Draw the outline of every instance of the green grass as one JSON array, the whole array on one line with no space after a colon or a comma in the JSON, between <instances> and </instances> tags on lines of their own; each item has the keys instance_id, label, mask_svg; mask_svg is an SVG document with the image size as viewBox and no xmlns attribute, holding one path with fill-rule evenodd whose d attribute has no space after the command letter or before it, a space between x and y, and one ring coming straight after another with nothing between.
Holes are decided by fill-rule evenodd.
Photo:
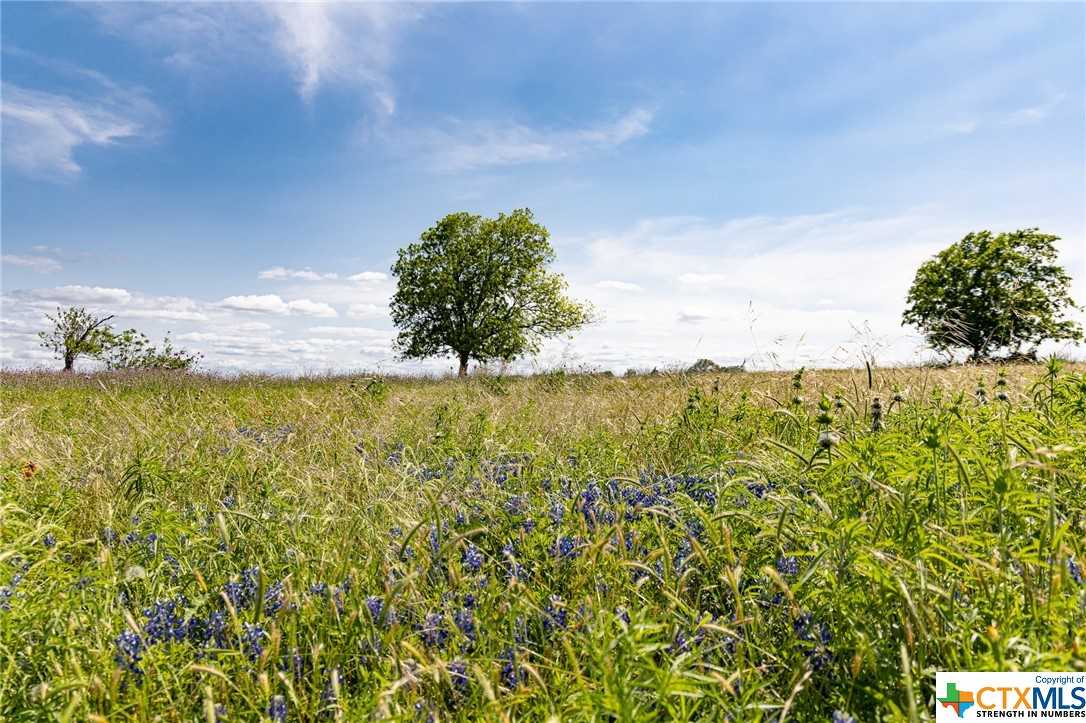
<instances>
[{"instance_id":1,"label":"green grass","mask_svg":"<svg viewBox=\"0 0 1086 723\"><path fill-rule=\"evenodd\" d=\"M935 670L1086 670L1086 460L1086 377L1081 368L1009 367L1002 383L995 368L811 372L617 378L556 373L527 379L480 378L466 382L359 378L223 380L203 377L3 375L0 388L0 636L0 718L7 720L214 720L259 720L281 701L290 720L544 720L653 720L828 721L839 710L861 721L931 718ZM871 402L881 397L884 428L872 431Z\"/></svg>"}]
</instances>

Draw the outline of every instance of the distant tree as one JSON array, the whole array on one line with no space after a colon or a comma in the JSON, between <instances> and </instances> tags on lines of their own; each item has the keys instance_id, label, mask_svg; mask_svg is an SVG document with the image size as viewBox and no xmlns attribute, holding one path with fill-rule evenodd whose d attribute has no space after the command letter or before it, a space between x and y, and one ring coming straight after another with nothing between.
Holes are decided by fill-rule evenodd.
<instances>
[{"instance_id":1,"label":"distant tree","mask_svg":"<svg viewBox=\"0 0 1086 723\"><path fill-rule=\"evenodd\" d=\"M1046 340L1080 340L1083 334L1081 327L1073 321L1061 318L1066 310L1077 308L1069 293L1071 278L1057 262L1056 236L1041 233L1035 228L994 235L990 231L972 232L919 267L909 293L902 323L917 326L933 349L948 354L957 349L968 349L973 362L988 359L1001 348L1014 357L1034 356L1036 345ZM1033 345L1034 349L1023 351L1022 345Z\"/></svg>"},{"instance_id":2,"label":"distant tree","mask_svg":"<svg viewBox=\"0 0 1086 723\"><path fill-rule=\"evenodd\" d=\"M535 222L531 211L523 209L491 219L463 212L450 214L421 234L419 241L400 250L392 271L399 284L391 303L391 318L399 329L396 346L406 358L454 355L459 361L459 376L466 376L469 361L510 360L538 351L541 340L577 329L590 320L590 308L565 297L565 279L546 268L555 259L546 228Z\"/></svg>"},{"instance_id":3,"label":"distant tree","mask_svg":"<svg viewBox=\"0 0 1086 723\"><path fill-rule=\"evenodd\" d=\"M104 346L113 337L108 323L114 315L98 317L88 312L82 307L70 307L64 309L58 308L55 316L46 315L53 324L53 329L48 332L39 332L41 346L53 352L57 358L64 361L64 372L72 372L76 360L81 356L97 357L103 352Z\"/></svg>"},{"instance_id":4,"label":"distant tree","mask_svg":"<svg viewBox=\"0 0 1086 723\"><path fill-rule=\"evenodd\" d=\"M118 334L110 333L109 338L103 342L103 349L99 356L110 370L141 369L175 370L188 371L194 369L202 356L174 347L168 335L164 339L161 348L154 346L146 335L134 329L128 329Z\"/></svg>"}]
</instances>

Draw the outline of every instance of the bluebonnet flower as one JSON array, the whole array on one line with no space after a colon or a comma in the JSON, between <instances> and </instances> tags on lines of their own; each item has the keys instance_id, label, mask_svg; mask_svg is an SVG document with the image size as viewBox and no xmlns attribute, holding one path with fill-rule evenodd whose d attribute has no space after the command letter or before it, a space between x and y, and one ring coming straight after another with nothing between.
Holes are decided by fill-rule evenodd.
<instances>
[{"instance_id":1,"label":"bluebonnet flower","mask_svg":"<svg viewBox=\"0 0 1086 723\"><path fill-rule=\"evenodd\" d=\"M1080 585L1084 584L1084 578L1082 570L1072 557L1068 557L1067 564L1068 570L1070 575L1075 582Z\"/></svg>"},{"instance_id":2,"label":"bluebonnet flower","mask_svg":"<svg viewBox=\"0 0 1086 723\"><path fill-rule=\"evenodd\" d=\"M536 521L530 517L523 520L522 527L526 533L531 533L536 527Z\"/></svg>"},{"instance_id":3,"label":"bluebonnet flower","mask_svg":"<svg viewBox=\"0 0 1086 723\"><path fill-rule=\"evenodd\" d=\"M390 530L390 537L399 539L398 538L402 537L403 533L402 528L398 526L393 526Z\"/></svg>"},{"instance_id":4,"label":"bluebonnet flower","mask_svg":"<svg viewBox=\"0 0 1086 723\"><path fill-rule=\"evenodd\" d=\"M771 486L767 483L761 482L752 482L747 483L748 490L756 497L760 499L765 497L767 493L771 490Z\"/></svg>"},{"instance_id":5,"label":"bluebonnet flower","mask_svg":"<svg viewBox=\"0 0 1086 723\"><path fill-rule=\"evenodd\" d=\"M13 588L9 586L2 586L0 589L0 610L10 610L10 600L14 593Z\"/></svg>"},{"instance_id":6,"label":"bluebonnet flower","mask_svg":"<svg viewBox=\"0 0 1086 723\"><path fill-rule=\"evenodd\" d=\"M579 539L567 536L563 536L557 540L550 550L551 555L565 559L573 559L579 556L580 552L578 548Z\"/></svg>"},{"instance_id":7,"label":"bluebonnet flower","mask_svg":"<svg viewBox=\"0 0 1086 723\"><path fill-rule=\"evenodd\" d=\"M628 610L624 606L616 607L615 612L616 616L627 624L630 624L630 618Z\"/></svg>"},{"instance_id":8,"label":"bluebonnet flower","mask_svg":"<svg viewBox=\"0 0 1086 723\"><path fill-rule=\"evenodd\" d=\"M527 509L528 505L526 497L522 495L515 495L507 500L504 507L507 514L512 515L519 515L524 513Z\"/></svg>"},{"instance_id":9,"label":"bluebonnet flower","mask_svg":"<svg viewBox=\"0 0 1086 723\"><path fill-rule=\"evenodd\" d=\"M460 694L464 694L468 693L469 681L466 671L466 664L460 661L453 661L448 664L448 670L453 687L456 692Z\"/></svg>"},{"instance_id":10,"label":"bluebonnet flower","mask_svg":"<svg viewBox=\"0 0 1086 723\"><path fill-rule=\"evenodd\" d=\"M423 624L420 629L424 644L428 647L444 647L448 637L448 631L444 626L443 616L439 613L431 613L426 616Z\"/></svg>"},{"instance_id":11,"label":"bluebonnet flower","mask_svg":"<svg viewBox=\"0 0 1086 723\"><path fill-rule=\"evenodd\" d=\"M463 552L462 559L464 567L471 572L476 573L480 571L484 560L481 551L473 544L468 542Z\"/></svg>"},{"instance_id":12,"label":"bluebonnet flower","mask_svg":"<svg viewBox=\"0 0 1086 723\"><path fill-rule=\"evenodd\" d=\"M141 677L143 672L139 665L144 648L143 641L137 633L124 629L117 637L115 641L116 649L114 660L124 669Z\"/></svg>"},{"instance_id":13,"label":"bluebonnet flower","mask_svg":"<svg viewBox=\"0 0 1086 723\"><path fill-rule=\"evenodd\" d=\"M463 599L463 604L465 608L474 609L476 605L476 600L474 595L470 593L466 593Z\"/></svg>"},{"instance_id":14,"label":"bluebonnet flower","mask_svg":"<svg viewBox=\"0 0 1086 723\"><path fill-rule=\"evenodd\" d=\"M832 634L825 623L815 622L810 613L803 613L794 621L793 626L797 638L809 644L805 653L812 667L816 671L821 670L832 661L832 652L827 648L832 639Z\"/></svg>"},{"instance_id":15,"label":"bluebonnet flower","mask_svg":"<svg viewBox=\"0 0 1086 723\"><path fill-rule=\"evenodd\" d=\"M680 543L673 559L673 566L676 571L681 570L685 564L686 560L692 555L692 547L690 541L687 539L683 539Z\"/></svg>"},{"instance_id":16,"label":"bluebonnet flower","mask_svg":"<svg viewBox=\"0 0 1086 723\"><path fill-rule=\"evenodd\" d=\"M545 632L552 632L565 629L567 625L567 612L560 597L556 595L552 595L543 611L543 626Z\"/></svg>"},{"instance_id":17,"label":"bluebonnet flower","mask_svg":"<svg viewBox=\"0 0 1086 723\"><path fill-rule=\"evenodd\" d=\"M110 527L105 527L102 532L102 537L104 544L108 546L112 546L116 542L117 536L113 529Z\"/></svg>"},{"instance_id":18,"label":"bluebonnet flower","mask_svg":"<svg viewBox=\"0 0 1086 723\"><path fill-rule=\"evenodd\" d=\"M513 620L513 641L519 645L523 645L527 639L527 625L526 620L522 617L519 616Z\"/></svg>"},{"instance_id":19,"label":"bluebonnet flower","mask_svg":"<svg viewBox=\"0 0 1086 723\"><path fill-rule=\"evenodd\" d=\"M690 642L684 632L680 630L676 634L670 648L671 653L684 653L689 651L691 647Z\"/></svg>"},{"instance_id":20,"label":"bluebonnet flower","mask_svg":"<svg viewBox=\"0 0 1086 723\"><path fill-rule=\"evenodd\" d=\"M124 539L124 544L129 545L136 543L140 540L140 536L138 532L133 530L126 535Z\"/></svg>"},{"instance_id":21,"label":"bluebonnet flower","mask_svg":"<svg viewBox=\"0 0 1086 723\"><path fill-rule=\"evenodd\" d=\"M454 621L457 627L469 640L474 641L476 637L476 631L473 613L470 609L465 607L454 613Z\"/></svg>"},{"instance_id":22,"label":"bluebonnet flower","mask_svg":"<svg viewBox=\"0 0 1086 723\"><path fill-rule=\"evenodd\" d=\"M235 495L229 494L222 498L221 503L222 506L227 509L235 509L237 502Z\"/></svg>"},{"instance_id":23,"label":"bluebonnet flower","mask_svg":"<svg viewBox=\"0 0 1086 723\"><path fill-rule=\"evenodd\" d=\"M149 555L155 555L157 551L158 535L152 531L145 537L145 544Z\"/></svg>"},{"instance_id":24,"label":"bluebonnet flower","mask_svg":"<svg viewBox=\"0 0 1086 723\"><path fill-rule=\"evenodd\" d=\"M839 710L835 710L832 716L831 723L856 723L855 719L849 714Z\"/></svg>"},{"instance_id":25,"label":"bluebonnet flower","mask_svg":"<svg viewBox=\"0 0 1086 723\"><path fill-rule=\"evenodd\" d=\"M214 708L215 718L216 721L226 721L228 713L226 706L222 704L215 704Z\"/></svg>"},{"instance_id":26,"label":"bluebonnet flower","mask_svg":"<svg viewBox=\"0 0 1086 723\"><path fill-rule=\"evenodd\" d=\"M237 582L231 582L224 586L224 590L233 605L239 609L247 607L255 601L259 587L260 571L259 567L252 566L243 570Z\"/></svg>"},{"instance_id":27,"label":"bluebonnet flower","mask_svg":"<svg viewBox=\"0 0 1086 723\"><path fill-rule=\"evenodd\" d=\"M147 621L143 630L151 643L183 640L186 636L186 627L184 622L177 612L184 607L184 600L181 598L177 600L162 600L155 602L152 607L147 608L143 611Z\"/></svg>"},{"instance_id":28,"label":"bluebonnet flower","mask_svg":"<svg viewBox=\"0 0 1086 723\"><path fill-rule=\"evenodd\" d=\"M428 538L432 553L435 557L440 551L440 539L438 527L431 525L429 530L429 534Z\"/></svg>"},{"instance_id":29,"label":"bluebonnet flower","mask_svg":"<svg viewBox=\"0 0 1086 723\"><path fill-rule=\"evenodd\" d=\"M255 661L260 657L263 652L263 640L267 634L263 627L258 624L243 623L243 631L242 640L245 652L250 661Z\"/></svg>"},{"instance_id":30,"label":"bluebonnet flower","mask_svg":"<svg viewBox=\"0 0 1086 723\"><path fill-rule=\"evenodd\" d=\"M264 600L264 612L268 615L274 615L283 607L284 597L283 589L284 585L283 581L279 581L269 586L265 593Z\"/></svg>"},{"instance_id":31,"label":"bluebonnet flower","mask_svg":"<svg viewBox=\"0 0 1086 723\"><path fill-rule=\"evenodd\" d=\"M46 548L53 548L56 544L56 540L55 536L51 533L47 533L43 539L43 543Z\"/></svg>"},{"instance_id":32,"label":"bluebonnet flower","mask_svg":"<svg viewBox=\"0 0 1086 723\"><path fill-rule=\"evenodd\" d=\"M799 571L799 565L795 556L779 557L776 563L776 569L781 575L788 576L793 576L797 575Z\"/></svg>"},{"instance_id":33,"label":"bluebonnet flower","mask_svg":"<svg viewBox=\"0 0 1086 723\"><path fill-rule=\"evenodd\" d=\"M283 695L277 695L272 698L268 708L268 715L273 722L277 723L283 723L287 717L287 702Z\"/></svg>"},{"instance_id":34,"label":"bluebonnet flower","mask_svg":"<svg viewBox=\"0 0 1086 723\"><path fill-rule=\"evenodd\" d=\"M503 652L501 657L504 661L501 671L501 679L503 684L511 690L517 688L524 677L523 669L516 665L514 650L508 648Z\"/></svg>"},{"instance_id":35,"label":"bluebonnet flower","mask_svg":"<svg viewBox=\"0 0 1086 723\"><path fill-rule=\"evenodd\" d=\"M389 465L394 467L400 465L402 461L405 445L400 441L394 448L392 452L388 455L386 460Z\"/></svg>"},{"instance_id":36,"label":"bluebonnet flower","mask_svg":"<svg viewBox=\"0 0 1086 723\"><path fill-rule=\"evenodd\" d=\"M327 596L329 588L326 582L319 582L311 584L308 591L313 595L318 596Z\"/></svg>"},{"instance_id":37,"label":"bluebonnet flower","mask_svg":"<svg viewBox=\"0 0 1086 723\"><path fill-rule=\"evenodd\" d=\"M383 598L375 596L366 596L365 604L370 614L372 619L376 622L380 617L384 608Z\"/></svg>"},{"instance_id":38,"label":"bluebonnet flower","mask_svg":"<svg viewBox=\"0 0 1086 723\"><path fill-rule=\"evenodd\" d=\"M549 509L549 516L552 522L556 525L560 524L564 518L565 514L565 507L559 502L554 502Z\"/></svg>"}]
</instances>

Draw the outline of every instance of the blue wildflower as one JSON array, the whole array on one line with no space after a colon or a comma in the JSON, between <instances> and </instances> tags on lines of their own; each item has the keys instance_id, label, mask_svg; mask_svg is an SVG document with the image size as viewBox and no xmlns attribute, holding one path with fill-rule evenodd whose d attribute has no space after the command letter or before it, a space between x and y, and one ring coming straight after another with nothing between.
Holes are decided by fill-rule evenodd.
<instances>
[{"instance_id":1,"label":"blue wildflower","mask_svg":"<svg viewBox=\"0 0 1086 723\"><path fill-rule=\"evenodd\" d=\"M43 539L43 543L45 547L51 549L56 545L56 540L55 536L51 533L47 533Z\"/></svg>"},{"instance_id":2,"label":"blue wildflower","mask_svg":"<svg viewBox=\"0 0 1086 723\"><path fill-rule=\"evenodd\" d=\"M440 648L445 646L448 636L448 631L443 624L443 616L439 613L431 613L426 616L423 624L420 629L424 644L431 648L436 647Z\"/></svg>"},{"instance_id":3,"label":"blue wildflower","mask_svg":"<svg viewBox=\"0 0 1086 723\"><path fill-rule=\"evenodd\" d=\"M184 607L184 599L176 600L161 600L154 603L152 607L147 608L143 611L147 621L143 630L151 643L164 642L172 640L179 641L184 639L187 633L185 624L178 611Z\"/></svg>"},{"instance_id":4,"label":"blue wildflower","mask_svg":"<svg viewBox=\"0 0 1086 723\"><path fill-rule=\"evenodd\" d=\"M1070 575L1075 582L1080 585L1084 584L1084 578L1082 570L1072 557L1068 557L1067 564L1068 570Z\"/></svg>"},{"instance_id":5,"label":"blue wildflower","mask_svg":"<svg viewBox=\"0 0 1086 723\"><path fill-rule=\"evenodd\" d=\"M250 660L255 662L263 652L263 641L267 634L263 627L258 624L243 623L243 630L242 641L246 655Z\"/></svg>"},{"instance_id":6,"label":"blue wildflower","mask_svg":"<svg viewBox=\"0 0 1086 723\"><path fill-rule=\"evenodd\" d=\"M831 718L832 723L856 723L855 719L849 714L839 710L835 710Z\"/></svg>"},{"instance_id":7,"label":"blue wildflower","mask_svg":"<svg viewBox=\"0 0 1086 723\"><path fill-rule=\"evenodd\" d=\"M277 695L272 698L268 708L268 716L276 723L283 723L287 717L287 702L283 695Z\"/></svg>"},{"instance_id":8,"label":"blue wildflower","mask_svg":"<svg viewBox=\"0 0 1086 723\"><path fill-rule=\"evenodd\" d=\"M523 669L516 665L514 650L507 648L502 654L501 658L505 661L502 666L501 675L502 683L511 690L517 688L524 678L524 674Z\"/></svg>"},{"instance_id":9,"label":"blue wildflower","mask_svg":"<svg viewBox=\"0 0 1086 723\"><path fill-rule=\"evenodd\" d=\"M447 667L453 687L454 691L460 694L467 694L470 682L466 673L466 664L460 661L454 661L449 663Z\"/></svg>"},{"instance_id":10,"label":"blue wildflower","mask_svg":"<svg viewBox=\"0 0 1086 723\"><path fill-rule=\"evenodd\" d=\"M578 548L579 539L567 536L563 536L557 540L550 550L550 554L555 557L566 559L573 559L579 556L580 552Z\"/></svg>"},{"instance_id":11,"label":"blue wildflower","mask_svg":"<svg viewBox=\"0 0 1086 723\"><path fill-rule=\"evenodd\" d=\"M476 573L480 571L483 563L483 556L480 550L472 543L467 543L462 556L462 562L465 568L471 572Z\"/></svg>"},{"instance_id":12,"label":"blue wildflower","mask_svg":"<svg viewBox=\"0 0 1086 723\"><path fill-rule=\"evenodd\" d=\"M543 626L545 632L552 632L565 629L567 625L567 612L560 597L556 595L552 595L543 611Z\"/></svg>"},{"instance_id":13,"label":"blue wildflower","mask_svg":"<svg viewBox=\"0 0 1086 723\"><path fill-rule=\"evenodd\" d=\"M799 570L798 560L793 556L788 556L786 557L780 557L776 563L776 569L781 575L788 576L794 576L798 574Z\"/></svg>"},{"instance_id":14,"label":"blue wildflower","mask_svg":"<svg viewBox=\"0 0 1086 723\"><path fill-rule=\"evenodd\" d=\"M115 640L116 650L114 658L119 666L141 677L143 672L139 665L144 648L143 641L137 633L127 630L121 632Z\"/></svg>"},{"instance_id":15,"label":"blue wildflower","mask_svg":"<svg viewBox=\"0 0 1086 723\"><path fill-rule=\"evenodd\" d=\"M470 609L465 607L454 613L454 622L459 630L470 640L474 641L476 637L476 631L473 613Z\"/></svg>"}]
</instances>

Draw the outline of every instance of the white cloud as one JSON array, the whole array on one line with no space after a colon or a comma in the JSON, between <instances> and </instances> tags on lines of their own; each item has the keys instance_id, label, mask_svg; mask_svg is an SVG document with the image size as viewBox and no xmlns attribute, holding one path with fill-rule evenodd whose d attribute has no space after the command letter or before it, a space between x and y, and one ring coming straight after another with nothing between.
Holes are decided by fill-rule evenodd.
<instances>
[{"instance_id":1,"label":"white cloud","mask_svg":"<svg viewBox=\"0 0 1086 723\"><path fill-rule=\"evenodd\" d=\"M57 272L62 270L62 266L56 259L44 256L25 256L8 254L4 254L0 256L0 263L12 266L27 268L39 273L50 273Z\"/></svg>"},{"instance_id":2,"label":"white cloud","mask_svg":"<svg viewBox=\"0 0 1086 723\"><path fill-rule=\"evenodd\" d=\"M325 273L321 273L315 272L308 268L299 270L286 268L280 266L264 270L259 272L258 278L266 280L275 280L296 279L313 281L324 280L333 280L338 278L338 274L333 272Z\"/></svg>"},{"instance_id":3,"label":"white cloud","mask_svg":"<svg viewBox=\"0 0 1086 723\"><path fill-rule=\"evenodd\" d=\"M361 283L373 283L382 282L388 279L388 275L382 272L368 271L357 273L347 277L348 280Z\"/></svg>"},{"instance_id":4,"label":"white cloud","mask_svg":"<svg viewBox=\"0 0 1086 723\"><path fill-rule=\"evenodd\" d=\"M345 338L362 339L387 339L391 338L391 332L367 327L345 326L316 326L308 329L309 333L319 336L329 336Z\"/></svg>"},{"instance_id":5,"label":"white cloud","mask_svg":"<svg viewBox=\"0 0 1086 723\"><path fill-rule=\"evenodd\" d=\"M408 132L392 140L403 147L412 147L429 157L436 171L457 172L492 166L503 166L563 160L617 147L648 133L655 113L647 108L635 108L612 122L580 129L542 129L516 124L499 125L480 123L452 122L443 128L434 127L419 131Z\"/></svg>"},{"instance_id":6,"label":"white cloud","mask_svg":"<svg viewBox=\"0 0 1086 723\"><path fill-rule=\"evenodd\" d=\"M595 284L596 288L625 292L638 292L643 290L641 286L628 282L613 280L602 280Z\"/></svg>"},{"instance_id":7,"label":"white cloud","mask_svg":"<svg viewBox=\"0 0 1086 723\"><path fill-rule=\"evenodd\" d=\"M347 317L358 319L370 319L381 318L387 314L387 307L382 307L375 304L365 303L354 303L349 306L347 313Z\"/></svg>"},{"instance_id":8,"label":"white cloud","mask_svg":"<svg viewBox=\"0 0 1086 723\"><path fill-rule=\"evenodd\" d=\"M66 304L110 304L123 305L128 303L133 296L126 289L77 285L68 285L53 288L35 289L28 293L35 299L46 302Z\"/></svg>"},{"instance_id":9,"label":"white cloud","mask_svg":"<svg viewBox=\"0 0 1086 723\"><path fill-rule=\"evenodd\" d=\"M41 91L5 82L2 87L2 101L0 111L3 121L3 160L6 165L35 177L70 178L78 175L82 170L74 155L81 146L112 146L124 141L154 137L161 120L161 112L141 91L117 86L101 75L88 71L79 71L80 75L91 78L94 82L82 84L87 93L79 96Z\"/></svg>"},{"instance_id":10,"label":"white cloud","mask_svg":"<svg viewBox=\"0 0 1086 723\"><path fill-rule=\"evenodd\" d=\"M284 301L280 296L272 294L264 295L238 295L225 298L218 303L219 307L230 310L279 315L297 314L317 317L330 318L338 316L336 310L327 303L303 299Z\"/></svg>"},{"instance_id":11,"label":"white cloud","mask_svg":"<svg viewBox=\"0 0 1086 723\"><path fill-rule=\"evenodd\" d=\"M339 315L334 308L327 303L312 301L308 299L298 299L286 303L290 312L308 316L324 318L334 318Z\"/></svg>"}]
</instances>

